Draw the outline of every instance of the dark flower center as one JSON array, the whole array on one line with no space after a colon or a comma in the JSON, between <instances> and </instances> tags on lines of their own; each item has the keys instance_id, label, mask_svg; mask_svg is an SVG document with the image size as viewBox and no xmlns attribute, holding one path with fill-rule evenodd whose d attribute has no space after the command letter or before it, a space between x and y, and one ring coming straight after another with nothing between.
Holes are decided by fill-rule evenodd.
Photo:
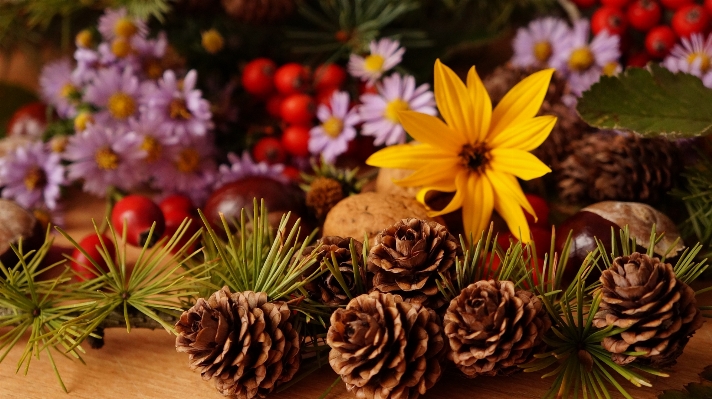
<instances>
[{"instance_id":1,"label":"dark flower center","mask_svg":"<svg viewBox=\"0 0 712 399\"><path fill-rule=\"evenodd\" d=\"M192 115L190 111L187 108L185 100L181 99L175 99L170 102L169 107L169 114L172 119L178 119L187 120L191 119Z\"/></svg>"},{"instance_id":2,"label":"dark flower center","mask_svg":"<svg viewBox=\"0 0 712 399\"><path fill-rule=\"evenodd\" d=\"M472 171L481 173L484 172L484 167L489 163L489 150L483 143L464 145L459 155L464 165Z\"/></svg>"}]
</instances>

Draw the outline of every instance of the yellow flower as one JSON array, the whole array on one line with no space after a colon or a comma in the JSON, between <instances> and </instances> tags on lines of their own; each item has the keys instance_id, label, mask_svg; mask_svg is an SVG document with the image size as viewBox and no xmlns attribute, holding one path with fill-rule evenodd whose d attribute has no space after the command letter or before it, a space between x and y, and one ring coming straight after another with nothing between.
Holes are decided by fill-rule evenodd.
<instances>
[{"instance_id":1,"label":"yellow flower","mask_svg":"<svg viewBox=\"0 0 712 399\"><path fill-rule=\"evenodd\" d=\"M403 186L423 186L416 198L425 205L425 195L430 191L455 192L454 199L440 211L429 209L431 216L441 215L462 208L465 232L476 237L488 226L493 208L504 218L511 232L525 242L529 241L530 231L523 210L535 215L516 178L527 180L539 177L551 171L545 164L529 152L539 146L548 136L557 121L553 116L536 116L548 89L553 69L545 70L533 74L516 85L493 110L489 96L474 68L469 69L466 86L452 70L437 60L435 64L435 99L443 119L412 111L400 111L398 115L405 130L419 143L393 146L377 151L366 162L373 166L416 170L409 177L395 182Z\"/></svg>"}]
</instances>

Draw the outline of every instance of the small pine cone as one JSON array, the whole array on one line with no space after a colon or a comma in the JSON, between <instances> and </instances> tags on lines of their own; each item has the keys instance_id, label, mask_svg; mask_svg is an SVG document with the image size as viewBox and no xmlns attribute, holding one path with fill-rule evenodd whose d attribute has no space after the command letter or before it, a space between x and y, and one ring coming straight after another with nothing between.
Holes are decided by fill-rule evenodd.
<instances>
[{"instance_id":1,"label":"small pine cone","mask_svg":"<svg viewBox=\"0 0 712 399\"><path fill-rule=\"evenodd\" d=\"M378 234L368 256L368 268L373 274L373 289L380 292L387 292L401 295L407 301L422 304L433 309L439 309L447 304L435 281L442 275L449 279L453 277L455 259L462 254L461 246L455 237L443 226L438 223L412 218L402 220Z\"/></svg>"},{"instance_id":2,"label":"small pine cone","mask_svg":"<svg viewBox=\"0 0 712 399\"><path fill-rule=\"evenodd\" d=\"M296 0L221 0L222 5L226 13L234 19L242 22L253 23L269 23L281 20L291 15L296 6Z\"/></svg>"},{"instance_id":3,"label":"small pine cone","mask_svg":"<svg viewBox=\"0 0 712 399\"><path fill-rule=\"evenodd\" d=\"M510 374L517 371L517 365L527 362L542 346L542 337L552 325L540 299L533 293L523 290L515 290L514 284L509 281L482 280L468 286L455 298L451 301L444 318L444 329L450 345L447 356L469 379L481 375L489 376Z\"/></svg>"},{"instance_id":4,"label":"small pine cone","mask_svg":"<svg viewBox=\"0 0 712 399\"><path fill-rule=\"evenodd\" d=\"M595 315L593 323L597 328L605 328L612 325L616 327L627 328L624 332L605 338L602 344L604 348L613 354L612 359L619 364L626 364L638 359L656 367L667 367L675 364L677 358L682 352L689 339L703 323L701 313L696 305L695 293L689 286L676 278L672 265L636 252L630 255L616 258L610 268L602 272L602 299L599 310ZM646 354L635 357L623 355L627 351L642 352Z\"/></svg>"},{"instance_id":5,"label":"small pine cone","mask_svg":"<svg viewBox=\"0 0 712 399\"><path fill-rule=\"evenodd\" d=\"M482 81L487 91L494 106L500 102L505 95L517 84L525 78L541 69L534 68L519 68L509 64L497 68ZM559 73L555 73L552 78L549 88L542 107L547 107L552 104L561 103L563 97L570 93L566 77Z\"/></svg>"},{"instance_id":6,"label":"small pine cone","mask_svg":"<svg viewBox=\"0 0 712 399\"><path fill-rule=\"evenodd\" d=\"M319 240L316 245L305 248L302 257L311 254L318 244L320 244L314 268L307 271L306 275L313 273L317 267L327 268L322 262L326 258L331 260L332 253L337 261L340 272L349 290L353 293L356 288L356 283L351 252L349 247L351 238L345 238L333 236L327 236ZM334 275L328 269L316 279L308 283L304 287L312 298L330 306L337 306L346 305L349 299ZM363 286L368 290L370 285L370 275L362 263L362 255L363 246L361 242L354 239L354 248L359 255L356 259L361 262L357 265Z\"/></svg>"},{"instance_id":7,"label":"small pine cone","mask_svg":"<svg viewBox=\"0 0 712 399\"><path fill-rule=\"evenodd\" d=\"M323 219L334 206L345 197L342 185L338 180L325 177L318 177L310 184L309 189L306 194L306 205L315 211L315 214L318 219Z\"/></svg>"},{"instance_id":8,"label":"small pine cone","mask_svg":"<svg viewBox=\"0 0 712 399\"><path fill-rule=\"evenodd\" d=\"M445 345L440 319L434 311L418 304L405 302L397 295L373 292L355 298L344 308L337 309L331 316L331 325L327 334L327 343L331 348L329 359L330 365L346 384L347 390L353 392L357 398L372 399L415 399L432 387L441 377L440 361Z\"/></svg>"},{"instance_id":9,"label":"small pine cone","mask_svg":"<svg viewBox=\"0 0 712 399\"><path fill-rule=\"evenodd\" d=\"M660 138L646 138L630 133L600 132L586 136L572 144L572 153L563 161L555 172L560 197L571 203L612 200L654 203L662 198L673 186L680 172L681 166L678 148L670 141Z\"/></svg>"},{"instance_id":10,"label":"small pine cone","mask_svg":"<svg viewBox=\"0 0 712 399\"><path fill-rule=\"evenodd\" d=\"M242 399L258 397L262 398L273 390L277 384L291 380L300 366L300 338L290 321L291 312L288 305L281 301L268 302L266 293L251 292L231 293L227 286L210 296L207 301L201 298L193 307L182 314L176 326L177 333L176 346L177 352L188 352L191 369L200 371L204 380L215 379L216 388L224 395Z\"/></svg>"}]
</instances>

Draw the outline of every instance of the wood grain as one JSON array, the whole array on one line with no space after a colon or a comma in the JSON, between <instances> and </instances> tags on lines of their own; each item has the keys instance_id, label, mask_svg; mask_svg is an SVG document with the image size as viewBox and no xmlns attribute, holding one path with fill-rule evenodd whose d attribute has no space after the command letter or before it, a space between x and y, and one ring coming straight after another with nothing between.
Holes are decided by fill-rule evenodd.
<instances>
[{"instance_id":1,"label":"wood grain","mask_svg":"<svg viewBox=\"0 0 712 399\"><path fill-rule=\"evenodd\" d=\"M69 393L63 393L44 354L40 360L34 359L27 376L14 373L21 351L19 344L0 365L0 399L42 399L57 398L80 399L117 399L121 398L160 399L186 398L195 399L217 399L223 397L214 390L210 382L203 382L199 374L188 369L187 355L175 352L174 337L162 330L155 331L135 329L128 333L122 329L108 329L105 336L106 344L101 350L86 349L86 366L56 354L55 358ZM552 380L540 380L540 374L518 374L509 377L479 378L470 381L459 376L455 371L449 369L438 385L423 398L470 399L474 397L484 397L492 399L541 398ZM635 399L654 398L659 391L666 389L680 389L685 384L699 379L698 375L705 366L712 363L712 323L706 323L691 340L677 365L669 370L670 378L650 377L653 388L640 389L621 381ZM69 232L79 237L91 230L90 218L101 219L103 212L103 202L97 199L81 197L81 201L75 201L67 207L66 227ZM316 399L336 380L336 376L328 366L308 377L286 392L270 395L275 399ZM338 383L327 398L332 399L352 398L342 383ZM712 302L712 298L708 295L702 299L706 303ZM57 243L68 244L62 237L57 237Z\"/></svg>"}]
</instances>

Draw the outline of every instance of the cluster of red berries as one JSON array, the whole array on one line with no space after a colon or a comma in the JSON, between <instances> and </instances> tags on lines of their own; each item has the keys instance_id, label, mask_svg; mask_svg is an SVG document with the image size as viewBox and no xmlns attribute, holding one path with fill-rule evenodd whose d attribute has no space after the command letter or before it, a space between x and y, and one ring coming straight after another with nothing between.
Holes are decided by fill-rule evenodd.
<instances>
[{"instance_id":1,"label":"cluster of red berries","mask_svg":"<svg viewBox=\"0 0 712 399\"><path fill-rule=\"evenodd\" d=\"M180 249L200 229L200 220L197 214L196 208L188 197L178 194L170 195L157 204L146 196L131 194L116 202L112 210L110 221L117 235L121 236L126 229L126 243L133 246L143 247L144 245L153 246L161 237L172 237L187 218L191 222L174 249ZM80 248L74 249L72 255L73 261L71 267L77 274L78 279L84 281L92 279L101 274L97 269L97 265L105 273L109 271L107 264L101 254L101 250L105 247L105 253L111 258L115 258L116 250L113 241L108 235L92 233L84 237L79 243ZM150 234L152 227L154 231Z\"/></svg>"},{"instance_id":2,"label":"cluster of red berries","mask_svg":"<svg viewBox=\"0 0 712 399\"><path fill-rule=\"evenodd\" d=\"M712 0L576 0L571 0L581 8L592 11L591 20L591 28L594 34L606 30L621 37L622 47L632 48L627 64L631 66L642 66L652 59L661 59L669 53L679 38L687 38L693 34L705 34L709 31L712 12Z\"/></svg>"},{"instance_id":3,"label":"cluster of red berries","mask_svg":"<svg viewBox=\"0 0 712 399\"><path fill-rule=\"evenodd\" d=\"M282 122L281 135L274 134L264 137L254 145L252 155L256 162L265 161L269 163L284 163L289 155L296 157L305 157L309 155L308 143L310 130L313 126L317 105L328 103L333 93L342 88L348 77L344 68L335 64L325 64L318 67L312 73L311 69L298 63L288 63L278 67L274 61L266 58L258 58L249 62L243 70L242 83L245 91L264 103L267 113Z\"/></svg>"}]
</instances>

